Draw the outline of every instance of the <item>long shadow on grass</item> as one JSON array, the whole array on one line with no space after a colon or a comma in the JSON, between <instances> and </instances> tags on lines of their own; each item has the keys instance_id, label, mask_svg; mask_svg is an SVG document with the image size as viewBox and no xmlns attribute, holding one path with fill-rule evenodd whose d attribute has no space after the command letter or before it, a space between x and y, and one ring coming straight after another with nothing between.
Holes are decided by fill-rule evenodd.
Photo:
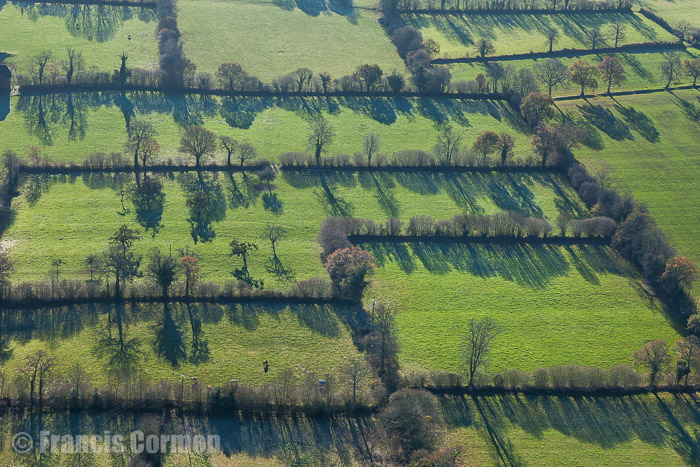
<instances>
[{"instance_id":1,"label":"long shadow on grass","mask_svg":"<svg viewBox=\"0 0 700 467\"><path fill-rule=\"evenodd\" d=\"M320 97L305 98L299 97L228 97L220 98L209 96L172 94L149 92L113 93L86 92L82 93L62 93L19 97L15 108L26 121L29 133L37 137L43 146L51 146L57 138L63 138L65 131L70 141L83 139L89 128L88 111L94 112L103 107L119 107L125 121L123 138L127 137L126 131L132 119L152 114L169 114L178 125L184 128L194 125L203 125L206 119L221 117L233 128L247 129L251 127L258 115L268 109L281 108L306 120L325 114L338 114L345 110L359 114L385 125L393 125L399 117L423 117L439 127L451 121L463 127L470 127L469 115L479 114L491 117L499 121L504 120L517 131L525 132L522 119L503 102L444 99L418 99L350 97L346 98Z\"/></svg>"},{"instance_id":2,"label":"long shadow on grass","mask_svg":"<svg viewBox=\"0 0 700 467\"><path fill-rule=\"evenodd\" d=\"M539 439L544 438L549 430L555 430L568 437L606 449L612 449L636 439L660 449L671 446L685 462L694 465L700 464L700 447L696 433L684 427L694 427L700 419L700 405L695 397L684 395L662 398L650 395L623 397L527 397L519 395L481 397L443 396L439 398L446 421L452 426L476 429L490 445L494 462L519 464L518 446L507 439L515 439L514 426Z\"/></svg>"},{"instance_id":3,"label":"long shadow on grass","mask_svg":"<svg viewBox=\"0 0 700 467\"><path fill-rule=\"evenodd\" d=\"M432 27L440 31L445 37L454 42L458 42L466 46L472 45L479 39L488 39L494 41L499 39L498 33L505 35L512 31L527 31L530 35L537 34L542 35L542 49L546 47L545 33L552 28L559 30L563 35L572 39L581 44L587 44L587 32L594 27L604 27L609 24L622 23L630 30L638 32L650 41L656 39L656 34L654 30L646 25L639 17L632 13L623 13L578 14L569 12L565 14L541 15L512 14L448 15L402 15L402 21L419 29ZM607 41L602 39L601 44L606 45Z\"/></svg>"},{"instance_id":4,"label":"long shadow on grass","mask_svg":"<svg viewBox=\"0 0 700 467\"><path fill-rule=\"evenodd\" d=\"M623 106L613 98L612 98L616 103L616 110L620 113L627 124L649 142L655 143L659 142L659 133L655 126L653 121L644 113L631 106L627 107Z\"/></svg>"},{"instance_id":5,"label":"long shadow on grass","mask_svg":"<svg viewBox=\"0 0 700 467\"><path fill-rule=\"evenodd\" d=\"M106 42L114 38L117 32L126 21L137 19L143 22L155 21L156 15L155 9L100 5L26 3L15 5L29 20L35 22L39 17L46 16L64 18L67 31L73 36L90 41Z\"/></svg>"},{"instance_id":6,"label":"long shadow on grass","mask_svg":"<svg viewBox=\"0 0 700 467\"><path fill-rule=\"evenodd\" d=\"M463 273L485 278L498 277L530 288L544 288L555 278L570 275L572 264L580 275L589 282L599 285L598 275L611 274L627 277L634 277L634 270L623 262L609 247L589 245L563 248L549 245L474 244L423 243L373 242L359 245L373 254L378 266L382 267L395 262L404 273L409 274L416 270L418 260L429 273L440 275L455 272Z\"/></svg>"}]
</instances>

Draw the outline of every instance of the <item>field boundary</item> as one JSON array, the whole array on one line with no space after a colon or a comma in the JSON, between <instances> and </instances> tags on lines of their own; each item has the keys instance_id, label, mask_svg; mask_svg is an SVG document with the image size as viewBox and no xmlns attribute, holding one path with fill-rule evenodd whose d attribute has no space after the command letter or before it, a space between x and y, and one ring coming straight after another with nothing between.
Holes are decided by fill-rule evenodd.
<instances>
[{"instance_id":1,"label":"field boundary","mask_svg":"<svg viewBox=\"0 0 700 467\"><path fill-rule=\"evenodd\" d=\"M609 13L627 13L634 14L632 7L626 8L601 8L597 9L591 8L585 8L577 10L569 10L547 9L540 8L532 9L464 9L460 10L454 9L401 9L397 10L397 14L404 15L418 14L423 15L443 15L448 16L463 15L467 16L488 15L506 15L519 14L526 15L530 14L535 15L561 15L584 14Z\"/></svg>"},{"instance_id":2,"label":"field boundary","mask_svg":"<svg viewBox=\"0 0 700 467\"><path fill-rule=\"evenodd\" d=\"M593 94L562 96L552 97L552 101L563 101L601 97L609 97L624 96L655 93L662 92L668 92L676 90L687 90L698 89L698 86L688 85L681 86L664 88L655 88L638 90L622 91L618 91L609 93Z\"/></svg>"},{"instance_id":3,"label":"field boundary","mask_svg":"<svg viewBox=\"0 0 700 467\"><path fill-rule=\"evenodd\" d=\"M358 235L348 234L348 239L352 244L375 243L438 243L461 244L519 244L542 245L610 245L610 239L598 237L571 237L553 236L544 238L540 237L491 236L459 236L437 235L370 235L362 234Z\"/></svg>"},{"instance_id":4,"label":"field boundary","mask_svg":"<svg viewBox=\"0 0 700 467\"><path fill-rule=\"evenodd\" d=\"M83 5L93 5L116 6L139 7L153 9L157 8L157 2L153 1L123 0L35 0L28 3L43 4L60 4Z\"/></svg>"},{"instance_id":5,"label":"field boundary","mask_svg":"<svg viewBox=\"0 0 700 467\"><path fill-rule=\"evenodd\" d=\"M132 305L155 303L157 304L174 303L190 304L197 303L226 304L268 303L298 305L344 305L354 307L362 304L354 300L339 298L331 298L297 297L285 295L281 292L272 291L272 294L268 295L269 291L259 295L245 296L236 296L222 295L211 297L192 296L188 297L180 296L158 297L124 297L104 296L88 298L64 298L43 300L39 299L31 299L23 301L4 299L3 304L3 309L8 310L12 309L17 310L28 308L66 306L93 305L101 304Z\"/></svg>"},{"instance_id":6,"label":"field boundary","mask_svg":"<svg viewBox=\"0 0 700 467\"><path fill-rule=\"evenodd\" d=\"M507 101L508 97L498 93L462 93L403 91L399 93L379 91L339 91L319 92L313 91L291 92L259 91L229 91L218 89L210 89L183 87L136 86L128 85L97 85L93 86L81 85L58 85L54 86L40 85L25 85L20 87L18 92L12 95L19 96L23 95L27 96L95 92L149 92L179 94L192 94L228 97L274 97L281 98L304 97L328 97L351 98L355 97L404 98L427 98L436 99L443 98L461 100L490 100Z\"/></svg>"},{"instance_id":7,"label":"field boundary","mask_svg":"<svg viewBox=\"0 0 700 467\"><path fill-rule=\"evenodd\" d=\"M279 165L278 169L284 172L303 172L318 173L341 172L420 172L443 173L539 173L560 173L563 169L553 166L544 167L538 166L495 166L489 167L471 166L289 166ZM192 165L158 165L142 167L127 166L92 168L81 165L41 166L28 166L24 165L19 168L21 174L46 174L53 175L70 174L155 172L159 173L178 172L246 172L259 170L268 167L268 163L257 165L246 165L242 167L238 165L202 165L198 168Z\"/></svg>"},{"instance_id":8,"label":"field boundary","mask_svg":"<svg viewBox=\"0 0 700 467\"><path fill-rule=\"evenodd\" d=\"M661 386L615 387L609 387L555 388L551 387L545 388L503 388L490 386L469 388L468 386L442 387L425 385L420 387L436 395L462 395L477 396L506 395L510 394L532 396L545 396L594 397L624 397L647 394L695 394L700 392L700 386L696 385L682 386L665 385Z\"/></svg>"},{"instance_id":9,"label":"field boundary","mask_svg":"<svg viewBox=\"0 0 700 467\"><path fill-rule=\"evenodd\" d=\"M431 60L431 64L478 63L485 63L497 61L509 61L535 59L554 57L571 58L581 56L595 55L617 53L652 53L656 51L664 51L686 49L685 45L675 42L650 42L646 43L625 44L617 47L609 47L593 49L567 49L555 50L551 52L545 51L493 56L479 57L439 58Z\"/></svg>"}]
</instances>

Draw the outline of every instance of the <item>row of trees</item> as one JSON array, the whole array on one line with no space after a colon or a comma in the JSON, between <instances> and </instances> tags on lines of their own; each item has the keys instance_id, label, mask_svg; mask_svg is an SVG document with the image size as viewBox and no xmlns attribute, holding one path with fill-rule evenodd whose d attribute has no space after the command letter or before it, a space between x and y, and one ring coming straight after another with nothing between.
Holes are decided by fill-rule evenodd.
<instances>
[{"instance_id":1,"label":"row of trees","mask_svg":"<svg viewBox=\"0 0 700 467\"><path fill-rule=\"evenodd\" d=\"M628 0L604 0L600 1L588 0L383 0L382 5L386 11L392 9L403 11L428 10L433 11L538 11L544 10L561 11L601 10L610 9L631 9L632 3Z\"/></svg>"},{"instance_id":2,"label":"row of trees","mask_svg":"<svg viewBox=\"0 0 700 467\"><path fill-rule=\"evenodd\" d=\"M461 237L502 237L525 238L546 238L552 235L555 227L545 219L529 217L517 212L504 211L492 215L478 216L467 214L459 214L449 219L436 220L427 215L412 216L407 224L397 218L390 218L384 223L378 223L372 219L331 217L324 220L320 229L325 234L319 237L323 242L334 242L343 235L368 236L438 236ZM568 215L563 213L555 220L561 236L566 236L568 231L575 239L583 236L609 238L616 230L616 222L608 217L594 217L582 219L573 219ZM331 236L327 237L328 232L332 232Z\"/></svg>"}]
</instances>

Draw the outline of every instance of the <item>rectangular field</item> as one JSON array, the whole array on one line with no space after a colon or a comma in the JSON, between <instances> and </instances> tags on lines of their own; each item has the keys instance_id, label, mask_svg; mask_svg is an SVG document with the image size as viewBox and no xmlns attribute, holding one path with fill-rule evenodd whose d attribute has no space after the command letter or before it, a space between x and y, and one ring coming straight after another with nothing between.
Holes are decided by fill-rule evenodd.
<instances>
[{"instance_id":1,"label":"rectangular field","mask_svg":"<svg viewBox=\"0 0 700 467\"><path fill-rule=\"evenodd\" d=\"M661 228L667 233L680 254L690 257L696 264L700 264L700 238L696 230L700 222L700 215L697 208L700 202L700 144L697 136L700 131L700 94L696 89L664 93L591 99L587 103L579 100L557 103L563 112L586 126L589 133L587 144L576 152L576 156L593 172L605 168L611 169L619 187L630 190L636 199L645 203Z\"/></svg>"},{"instance_id":2,"label":"rectangular field","mask_svg":"<svg viewBox=\"0 0 700 467\"><path fill-rule=\"evenodd\" d=\"M165 199L161 213L145 218L139 217L139 209L126 194L123 211L120 191L132 189L135 181L125 175L117 178L111 176L61 177L50 180L32 176L21 187L22 194L13 204L16 214L12 225L2 238L16 264L14 278L20 280L42 279L49 272L51 261L60 257L64 259L62 277L86 279L84 257L107 248L108 239L122 222L139 229L145 238L135 243L136 252L144 255L154 246L166 251L172 242L173 249L188 248L200 256L203 280L224 284L241 261L229 257L229 243L233 238L256 242L260 247L248 261L252 276L264 279L266 288L283 289L289 286L289 280L267 272L265 262L271 255L270 243L256 238L268 222L287 227L290 235L276 246L282 263L294 273L296 280L325 275L315 238L322 220L331 215L367 217L382 223L391 216L407 221L413 216L427 213L437 218L448 218L463 212L482 214L511 210L553 221L562 210L578 217L586 214L574 191L560 174L438 174L329 172L321 175L286 172L274 182L274 203L270 202L266 188L260 189L255 174L245 175L203 174L202 188L212 195L214 209L205 229L196 228L188 221L194 217L185 202L200 183L194 173L161 178Z\"/></svg>"},{"instance_id":3,"label":"rectangular field","mask_svg":"<svg viewBox=\"0 0 700 467\"><path fill-rule=\"evenodd\" d=\"M214 73L221 63L237 61L249 72L266 82L302 67L308 68L316 73L327 72L336 78L353 72L362 64L377 64L386 72L404 69L404 65L393 45L378 22L379 17L375 12L353 8L351 1L312 2L279 0L272 2L225 0L183 0L178 3L179 11L178 22L183 38L185 55L197 65L197 71Z\"/></svg>"},{"instance_id":4,"label":"rectangular field","mask_svg":"<svg viewBox=\"0 0 700 467\"><path fill-rule=\"evenodd\" d=\"M674 41L675 37L654 23L639 15L632 13L611 13L581 14L571 13L547 15L506 14L432 15L402 15L404 22L419 29L425 39L435 39L440 46L439 58L454 58L479 55L473 46L481 39L490 40L495 49L490 55L501 55L547 51L549 46L546 34L551 28L558 31L557 41L554 45L553 50L568 48L591 48L586 37L589 31L597 25L604 34L614 22L624 24L626 39L618 44L660 41ZM603 39L597 47L611 46L610 41Z\"/></svg>"},{"instance_id":5,"label":"rectangular field","mask_svg":"<svg viewBox=\"0 0 700 467\"><path fill-rule=\"evenodd\" d=\"M101 71L118 70L122 51L128 55L128 67L154 70L158 67L158 47L155 31L156 27L155 10L149 9L96 5L24 4L4 3L0 6L0 51L12 55L5 61L17 64L19 70L26 73L30 72L34 58L45 50L51 51L53 60L57 62L66 59L66 46L82 52L85 69L96 67Z\"/></svg>"},{"instance_id":6,"label":"rectangular field","mask_svg":"<svg viewBox=\"0 0 700 467\"><path fill-rule=\"evenodd\" d=\"M440 402L449 427L445 444L463 447L461 459L465 465L586 465L646 466L659 465L671 466L692 465L699 461L696 446L696 428L700 407L696 396L662 394L627 397L534 397L512 396L476 397L442 396Z\"/></svg>"},{"instance_id":7,"label":"rectangular field","mask_svg":"<svg viewBox=\"0 0 700 467\"><path fill-rule=\"evenodd\" d=\"M619 59L626 72L626 80L620 85L612 85L611 92L630 90L659 89L666 85L661 73L660 68L664 57L662 53L648 53L626 53L589 55L571 58L556 58L566 66L580 59L595 65L599 64L607 55L615 56ZM468 64L461 63L449 65L453 81L472 80L480 73L486 75L486 66L482 64ZM503 67L512 66L516 69L527 68L532 69L541 59L535 60L516 60L499 62ZM580 94L580 86L570 83L564 87L553 90L552 96L575 95ZM681 61L698 57L700 53L697 49L689 48L683 51L678 52ZM689 85L693 82L692 78L681 74L680 80L674 80L672 85ZM596 93L604 93L607 89L607 84L599 77ZM546 92L546 87L541 86L542 91ZM592 92L588 88L587 93Z\"/></svg>"},{"instance_id":8,"label":"rectangular field","mask_svg":"<svg viewBox=\"0 0 700 467\"><path fill-rule=\"evenodd\" d=\"M511 368L529 371L542 367L573 364L607 368L623 363L632 364L632 353L650 340L659 339L673 342L680 337L657 301L646 292L636 271L609 247L595 246L554 246L472 245L376 243L364 246L374 254L379 266L373 286L364 296L385 303L394 303L398 311L397 324L402 372L438 370L463 373L461 343L471 318L492 317L503 331L493 342L491 373Z\"/></svg>"},{"instance_id":9,"label":"rectangular field","mask_svg":"<svg viewBox=\"0 0 700 467\"><path fill-rule=\"evenodd\" d=\"M223 387L235 378L242 384L258 385L271 382L287 369L292 370L295 380L302 381L310 375L326 376L338 374L340 368L352 358L361 358L352 341L349 328L338 316L344 309L317 305L268 304L209 304L97 305L15 310L5 310L2 331L10 351L0 365L2 370L14 375L25 360L25 356L41 349L49 351L56 360L54 375L68 375L75 364L80 364L93 385L103 388L120 375L128 373L142 375L151 383L163 380L179 383L181 374L199 379L200 384ZM269 372L263 371L263 360L269 360Z\"/></svg>"},{"instance_id":10,"label":"rectangular field","mask_svg":"<svg viewBox=\"0 0 700 467\"><path fill-rule=\"evenodd\" d=\"M220 135L226 135L251 142L261 157L275 161L281 153L292 151L306 151L309 123L315 116L322 115L330 122L336 135L328 149L329 154L352 154L361 150L363 137L372 132L381 138L381 151L388 154L401 150L412 149L431 150L445 125L451 124L460 132L466 145L470 146L479 134L487 128L499 132L508 132L516 138L515 155L521 157L530 156L529 138L522 118L503 102L441 99L367 98L213 98L209 96L179 95L156 93L76 93L11 97L11 112L0 124L0 147L25 155L30 145L38 145L51 161L81 161L92 152L123 152L127 136L127 122L137 119L149 120L158 132L157 139L162 148L159 158L179 160L179 141L186 128L193 124L203 125ZM223 158L223 152L216 157Z\"/></svg>"}]
</instances>

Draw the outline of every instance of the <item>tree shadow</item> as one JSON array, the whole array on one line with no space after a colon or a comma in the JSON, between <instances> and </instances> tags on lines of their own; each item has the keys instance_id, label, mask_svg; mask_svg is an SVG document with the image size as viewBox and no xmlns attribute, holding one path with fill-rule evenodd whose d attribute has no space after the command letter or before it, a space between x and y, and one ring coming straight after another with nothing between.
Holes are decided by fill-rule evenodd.
<instances>
[{"instance_id":1,"label":"tree shadow","mask_svg":"<svg viewBox=\"0 0 700 467\"><path fill-rule=\"evenodd\" d=\"M683 112L687 119L693 122L700 122L700 106L697 106L693 103L681 98L677 94L672 91L668 92L675 97L676 101L673 103L680 108Z\"/></svg>"},{"instance_id":2,"label":"tree shadow","mask_svg":"<svg viewBox=\"0 0 700 467\"><path fill-rule=\"evenodd\" d=\"M700 452L695 434L690 434L684 426L694 426L700 416L700 406L694 397L685 395L661 398L656 395L648 395L617 397L578 397L524 396L516 394L484 397L442 396L438 397L447 421L451 426L472 428L478 431L491 446L491 451L495 462L518 464L523 460L514 451L518 446L508 442L508 433L516 427L543 441L548 431L555 430L564 435L608 450L636 439L658 448L672 447L685 462L696 466L700 461Z\"/></svg>"},{"instance_id":3,"label":"tree shadow","mask_svg":"<svg viewBox=\"0 0 700 467\"><path fill-rule=\"evenodd\" d=\"M398 242L372 242L358 245L372 253L378 266L383 267L392 262L396 263L404 273L411 274L416 268L417 259L430 274L444 275L453 272L464 273L483 278L497 277L526 287L538 289L545 288L552 280L570 274L571 262L586 281L599 285L598 275L612 274L627 277L636 277L634 270L607 247L590 245L563 248L558 246L550 245L506 244L493 243L487 244L469 244L433 242L403 244Z\"/></svg>"},{"instance_id":4,"label":"tree shadow","mask_svg":"<svg viewBox=\"0 0 700 467\"><path fill-rule=\"evenodd\" d=\"M659 133L655 126L653 121L647 115L631 106L627 107L623 106L613 98L616 103L616 109L622 116L625 121L631 128L635 130L644 138L651 143L655 143L659 142Z\"/></svg>"},{"instance_id":5,"label":"tree shadow","mask_svg":"<svg viewBox=\"0 0 700 467\"><path fill-rule=\"evenodd\" d=\"M156 324L155 328L154 349L157 355L165 360L173 367L177 368L187 357L186 346L184 339L184 334L180 325L176 322L170 309L169 304L165 303L163 307L162 319Z\"/></svg>"},{"instance_id":6,"label":"tree shadow","mask_svg":"<svg viewBox=\"0 0 700 467\"><path fill-rule=\"evenodd\" d=\"M588 46L588 32L594 27L604 28L610 24L622 23L630 30L639 33L648 41L656 40L656 32L632 12L596 13L577 14L575 11L548 15L536 14L471 14L467 15L447 14L405 14L401 16L402 21L419 29L434 28L450 41L459 43L467 47L473 46L479 38L496 41L510 34L520 31L525 31L531 36L541 36L543 48L546 42L546 33L551 29L557 29L560 34L573 40L581 46ZM610 42L604 38L599 41L601 46ZM528 52L524 48L521 52Z\"/></svg>"},{"instance_id":7,"label":"tree shadow","mask_svg":"<svg viewBox=\"0 0 700 467\"><path fill-rule=\"evenodd\" d=\"M219 178L219 172L184 172L178 175L177 179L186 195L186 203L189 213L187 221L190 225L190 233L195 244L200 241L204 243L211 242L217 236L212 223L223 221L226 217L227 204Z\"/></svg>"},{"instance_id":8,"label":"tree shadow","mask_svg":"<svg viewBox=\"0 0 700 467\"><path fill-rule=\"evenodd\" d=\"M617 141L634 139L630 131L629 126L615 116L611 110L600 105L594 105L588 102L588 105L576 105L582 117L589 123L604 133L611 138Z\"/></svg>"},{"instance_id":9,"label":"tree shadow","mask_svg":"<svg viewBox=\"0 0 700 467\"><path fill-rule=\"evenodd\" d=\"M143 22L151 22L156 20L156 13L154 9L146 8L138 8L122 6L99 5L28 3L21 2L15 5L30 21L35 22L42 16L47 16L64 18L66 29L72 36L90 41L104 42L111 41L124 23L135 18Z\"/></svg>"},{"instance_id":10,"label":"tree shadow","mask_svg":"<svg viewBox=\"0 0 700 467\"><path fill-rule=\"evenodd\" d=\"M185 306L189 320L192 336L189 355L189 361L194 364L200 364L209 360L210 354L208 342L204 337L204 333L202 329L202 320L200 316L199 304L193 304L187 303Z\"/></svg>"}]
</instances>

